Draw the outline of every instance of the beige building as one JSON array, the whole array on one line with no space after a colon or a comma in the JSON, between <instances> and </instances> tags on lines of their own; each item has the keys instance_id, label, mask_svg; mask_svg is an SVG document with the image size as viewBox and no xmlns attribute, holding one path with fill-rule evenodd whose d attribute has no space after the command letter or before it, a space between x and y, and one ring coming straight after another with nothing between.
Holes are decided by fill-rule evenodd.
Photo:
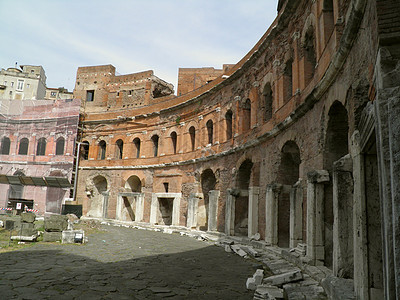
<instances>
[{"instance_id":1,"label":"beige building","mask_svg":"<svg viewBox=\"0 0 400 300\"><path fill-rule=\"evenodd\" d=\"M58 88L47 88L46 91L45 99L54 100L62 100L73 99L73 93L68 91L68 89L63 88L65 87L62 87Z\"/></svg>"},{"instance_id":2,"label":"beige building","mask_svg":"<svg viewBox=\"0 0 400 300\"><path fill-rule=\"evenodd\" d=\"M0 70L0 100L7 100L5 99L14 100L37 99L44 99L46 92L46 77L45 72L42 66L21 65L19 69L18 66Z\"/></svg>"}]
</instances>

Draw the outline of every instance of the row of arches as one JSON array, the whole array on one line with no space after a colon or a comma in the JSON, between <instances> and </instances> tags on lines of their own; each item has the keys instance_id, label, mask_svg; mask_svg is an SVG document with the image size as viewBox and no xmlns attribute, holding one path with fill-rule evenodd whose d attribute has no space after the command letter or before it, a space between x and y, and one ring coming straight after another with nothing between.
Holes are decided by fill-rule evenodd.
<instances>
[{"instance_id":1,"label":"row of arches","mask_svg":"<svg viewBox=\"0 0 400 300\"><path fill-rule=\"evenodd\" d=\"M47 142L46 138L42 137L37 140L36 147L36 153L35 151L36 156L42 156L46 155ZM23 138L19 140L18 146L18 150L17 155L28 155L29 145L30 143L28 138ZM11 141L9 137L3 137L1 141L0 154L3 155L10 155ZM64 155L65 141L64 137L59 137L56 142L55 155Z\"/></svg>"}]
</instances>

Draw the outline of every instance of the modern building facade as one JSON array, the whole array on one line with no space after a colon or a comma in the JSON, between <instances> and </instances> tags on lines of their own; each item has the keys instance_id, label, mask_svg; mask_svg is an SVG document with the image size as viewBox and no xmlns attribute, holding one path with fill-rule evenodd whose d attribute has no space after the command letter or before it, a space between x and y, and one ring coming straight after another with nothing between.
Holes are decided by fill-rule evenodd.
<instances>
[{"instance_id":1,"label":"modern building facade","mask_svg":"<svg viewBox=\"0 0 400 300\"><path fill-rule=\"evenodd\" d=\"M217 75L212 69L201 87L189 80L184 83L178 96L174 96L170 85L155 77L151 71L116 77L113 66L84 67L78 69L74 96L82 101L81 129L78 139L83 143L79 170L77 198L87 216L186 227L246 237L259 233L266 244L284 248L306 247L306 254L297 258L300 263L326 267L339 282L352 284L357 299L396 299L400 297L400 250L399 167L400 139L398 135L400 103L400 6L396 0L368 1L364 0L338 1L327 0L305 1L279 1L277 18L259 41L240 62Z\"/></svg>"}]
</instances>

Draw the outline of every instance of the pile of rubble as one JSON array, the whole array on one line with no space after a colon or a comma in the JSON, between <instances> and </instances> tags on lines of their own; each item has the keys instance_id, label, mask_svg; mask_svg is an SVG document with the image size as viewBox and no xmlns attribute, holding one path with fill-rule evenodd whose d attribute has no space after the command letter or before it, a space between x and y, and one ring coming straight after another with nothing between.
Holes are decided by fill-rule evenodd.
<instances>
[{"instance_id":1,"label":"pile of rubble","mask_svg":"<svg viewBox=\"0 0 400 300\"><path fill-rule=\"evenodd\" d=\"M85 239L83 230L73 230L73 222L70 221L71 217L67 215L52 215L45 218L44 223L44 228L45 230L43 234L43 242L53 242L62 241L62 243L84 243Z\"/></svg>"}]
</instances>

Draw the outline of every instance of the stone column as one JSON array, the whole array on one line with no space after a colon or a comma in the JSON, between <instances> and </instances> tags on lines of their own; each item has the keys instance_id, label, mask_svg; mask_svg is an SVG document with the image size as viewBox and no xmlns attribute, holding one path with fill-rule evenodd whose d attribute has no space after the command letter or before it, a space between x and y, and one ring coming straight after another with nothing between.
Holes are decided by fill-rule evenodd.
<instances>
[{"instance_id":1,"label":"stone column","mask_svg":"<svg viewBox=\"0 0 400 300\"><path fill-rule=\"evenodd\" d=\"M258 233L258 209L259 191L259 187L249 187L249 191L248 214L248 237L250 237L257 233Z\"/></svg>"},{"instance_id":2,"label":"stone column","mask_svg":"<svg viewBox=\"0 0 400 300\"><path fill-rule=\"evenodd\" d=\"M290 231L289 248L293 248L297 247L297 244L302 242L303 218L303 190L301 181L300 180L291 188L290 195Z\"/></svg>"},{"instance_id":3,"label":"stone column","mask_svg":"<svg viewBox=\"0 0 400 300\"><path fill-rule=\"evenodd\" d=\"M135 217L135 221L137 222L141 222L143 221L144 209L144 193L138 193L135 198L136 198Z\"/></svg>"},{"instance_id":4,"label":"stone column","mask_svg":"<svg viewBox=\"0 0 400 300\"><path fill-rule=\"evenodd\" d=\"M218 204L220 195L220 191L218 190L210 190L209 192L208 217L208 231L217 231L218 207Z\"/></svg>"},{"instance_id":5,"label":"stone column","mask_svg":"<svg viewBox=\"0 0 400 300\"><path fill-rule=\"evenodd\" d=\"M308 173L307 202L307 257L313 265L323 265L324 255L324 184L329 182L329 172L325 170L316 170Z\"/></svg>"},{"instance_id":6,"label":"stone column","mask_svg":"<svg viewBox=\"0 0 400 300\"><path fill-rule=\"evenodd\" d=\"M369 299L368 265L367 229L366 210L365 179L364 158L361 152L360 139L360 133L356 130L352 136L350 149L353 160L353 165L354 193L353 197L354 201L353 210L354 250L354 287L355 293L359 299Z\"/></svg>"},{"instance_id":7,"label":"stone column","mask_svg":"<svg viewBox=\"0 0 400 300\"><path fill-rule=\"evenodd\" d=\"M108 216L108 204L109 196L109 192L104 192L102 193L103 199L103 208L102 217L106 219Z\"/></svg>"},{"instance_id":8,"label":"stone column","mask_svg":"<svg viewBox=\"0 0 400 300\"><path fill-rule=\"evenodd\" d=\"M333 172L333 214L334 218L333 227L333 270L334 276L348 278L353 278L353 194L353 178L352 173L353 169L351 155L346 155L334 163Z\"/></svg>"},{"instance_id":9,"label":"stone column","mask_svg":"<svg viewBox=\"0 0 400 300\"><path fill-rule=\"evenodd\" d=\"M225 208L225 234L229 236L234 234L234 227L235 207L235 200L236 200L232 190L228 188L227 192L227 196Z\"/></svg>"},{"instance_id":10,"label":"stone column","mask_svg":"<svg viewBox=\"0 0 400 300\"><path fill-rule=\"evenodd\" d=\"M117 197L116 212L116 220L122 220L122 212L123 204L122 206L123 200L123 196L120 194L119 193Z\"/></svg>"},{"instance_id":11,"label":"stone column","mask_svg":"<svg viewBox=\"0 0 400 300\"><path fill-rule=\"evenodd\" d=\"M191 193L188 199L188 206L187 223L187 227L190 228L196 228L197 226L197 220L198 206L199 198L202 198L203 196L202 192L200 197L200 193Z\"/></svg>"},{"instance_id":12,"label":"stone column","mask_svg":"<svg viewBox=\"0 0 400 300\"><path fill-rule=\"evenodd\" d=\"M265 234L265 241L272 245L278 245L278 205L279 195L283 186L279 184L268 184L266 188L266 207L265 216L266 220L265 221L266 225Z\"/></svg>"},{"instance_id":13,"label":"stone column","mask_svg":"<svg viewBox=\"0 0 400 300\"><path fill-rule=\"evenodd\" d=\"M150 216L150 223L153 224L157 223L158 221L158 207L159 203L158 202L158 198L156 193L152 193L151 207Z\"/></svg>"},{"instance_id":14,"label":"stone column","mask_svg":"<svg viewBox=\"0 0 400 300\"><path fill-rule=\"evenodd\" d=\"M174 197L173 204L172 221L172 225L177 226L181 225L180 224L180 210L181 194L179 193L175 193L171 195Z\"/></svg>"}]
</instances>

